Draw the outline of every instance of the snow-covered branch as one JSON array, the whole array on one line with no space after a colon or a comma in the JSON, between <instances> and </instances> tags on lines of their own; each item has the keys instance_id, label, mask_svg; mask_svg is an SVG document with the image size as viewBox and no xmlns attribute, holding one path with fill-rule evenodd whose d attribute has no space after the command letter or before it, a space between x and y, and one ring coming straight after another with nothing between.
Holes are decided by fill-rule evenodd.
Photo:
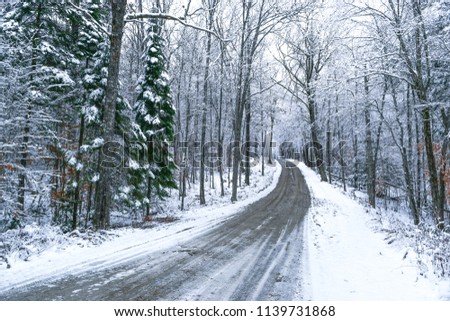
<instances>
[{"instance_id":1,"label":"snow-covered branch","mask_svg":"<svg viewBox=\"0 0 450 321\"><path fill-rule=\"evenodd\" d=\"M249 97L250 98L254 97L255 96L260 95L270 90L274 87L280 84L281 82L282 81L278 81L274 80L274 83L271 85L265 88L264 88L257 92L252 93Z\"/></svg>"},{"instance_id":2,"label":"snow-covered branch","mask_svg":"<svg viewBox=\"0 0 450 321\"><path fill-rule=\"evenodd\" d=\"M351 81L364 78L364 77L377 76L381 75L384 76L395 78L405 82L411 85L412 85L411 81L408 79L399 75L393 74L389 72L381 70L376 70L372 71L369 71L361 75L353 77L348 78L348 81Z\"/></svg>"},{"instance_id":3,"label":"snow-covered branch","mask_svg":"<svg viewBox=\"0 0 450 321\"><path fill-rule=\"evenodd\" d=\"M128 22L136 22L143 23L143 21L138 19L160 19L176 21L184 26L192 28L201 31L209 33L213 35L221 41L226 42L231 41L226 39L222 39L215 31L211 30L195 25L190 24L185 21L183 17L177 17L170 14L164 13L139 13L135 14L131 14L126 16L125 21Z\"/></svg>"},{"instance_id":4,"label":"snow-covered branch","mask_svg":"<svg viewBox=\"0 0 450 321\"><path fill-rule=\"evenodd\" d=\"M96 20L90 13L90 12L81 7L74 4L73 2L69 1L69 5L70 5L81 13L84 17L88 19L88 21L92 23L102 32L106 34L110 34L109 33L100 23L99 24Z\"/></svg>"}]
</instances>

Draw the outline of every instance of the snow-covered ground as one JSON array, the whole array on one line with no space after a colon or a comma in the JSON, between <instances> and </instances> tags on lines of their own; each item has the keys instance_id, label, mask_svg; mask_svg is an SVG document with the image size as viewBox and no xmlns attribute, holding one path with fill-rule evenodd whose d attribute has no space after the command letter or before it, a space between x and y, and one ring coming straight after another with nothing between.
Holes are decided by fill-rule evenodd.
<instances>
[{"instance_id":1,"label":"snow-covered ground","mask_svg":"<svg viewBox=\"0 0 450 321\"><path fill-rule=\"evenodd\" d=\"M355 200L344 194L336 187L320 181L315 172L302 163L298 165L304 175L311 193L312 203L305 226L308 237L306 243L306 260L308 268L303 279L307 280L304 289L312 300L450 300L450 280L437 279L432 272L426 273L418 266L417 253L405 243L400 241L391 243L391 237L380 229L380 221L373 212L360 204Z\"/></svg>"},{"instance_id":2,"label":"snow-covered ground","mask_svg":"<svg viewBox=\"0 0 450 321\"><path fill-rule=\"evenodd\" d=\"M250 186L238 190L239 201L230 205L228 189L224 198L219 197L220 190L218 183L215 190L207 191L207 206L200 206L195 204L195 198L196 190L192 189L187 200L187 210L182 212L178 209L179 201L176 195L173 200L167 200L166 211L170 218L174 217L178 220L169 224L150 223L151 227L143 229L123 228L101 233L73 233L69 236L60 234L54 228L46 227L28 226L21 230L13 231L15 237L22 238L21 247L9 254L8 258L11 268L7 269L5 262L0 261L0 292L39 281L49 280L61 277L68 273L73 274L114 266L153 252L160 251L199 235L228 219L250 204L266 196L275 188L281 173L281 167L277 162L275 166L266 166L265 176L261 176L260 166L252 168L253 174Z\"/></svg>"}]
</instances>

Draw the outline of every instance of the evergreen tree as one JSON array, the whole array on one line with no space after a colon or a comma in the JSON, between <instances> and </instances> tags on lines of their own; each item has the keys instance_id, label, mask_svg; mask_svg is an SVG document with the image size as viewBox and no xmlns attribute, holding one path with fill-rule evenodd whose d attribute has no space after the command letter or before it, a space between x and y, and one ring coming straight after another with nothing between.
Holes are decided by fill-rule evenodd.
<instances>
[{"instance_id":1,"label":"evergreen tree","mask_svg":"<svg viewBox=\"0 0 450 321\"><path fill-rule=\"evenodd\" d=\"M81 63L79 67L71 71L80 85L77 89L78 94L74 106L77 117L78 136L76 150L68 156L70 164L74 172L69 185L72 188L68 191L72 201L72 212L71 229L76 229L78 224L79 216L83 211L83 199L87 202L85 226L87 225L95 183L96 171L95 153L100 145L96 139L101 121L101 111L103 103L107 72L106 71L108 45L106 36L100 26L106 22L107 10L96 1L80 4L89 15L85 16L76 8L70 8L70 18L72 26L73 51Z\"/></svg>"},{"instance_id":2,"label":"evergreen tree","mask_svg":"<svg viewBox=\"0 0 450 321\"><path fill-rule=\"evenodd\" d=\"M45 207L51 194L51 182L57 174L62 181L65 173L50 170L62 155L59 151L70 148L69 142L70 128L64 127L70 116L70 104L75 83L66 70L77 61L64 44L71 42L66 31L67 23L66 11L63 5L49 5L42 2L19 1L5 15L1 29L7 49L5 59L9 72L9 87L4 108L9 120L4 126L10 137L3 141L9 151L9 165L8 180L15 185L17 198L8 210L16 221L32 214L41 216L46 213Z\"/></svg>"},{"instance_id":3,"label":"evergreen tree","mask_svg":"<svg viewBox=\"0 0 450 321\"><path fill-rule=\"evenodd\" d=\"M150 214L151 195L161 198L167 197L167 188L177 188L172 172L176 169L172 154L169 150L169 144L174 140L174 121L175 111L172 101L169 84L169 77L166 71L166 60L163 54L163 41L155 24L149 29L147 44L145 70L137 88L138 94L137 100L135 105L136 119L134 130L140 150L134 157L130 162L130 181L134 188L133 193L138 202L146 204L146 216ZM136 156L140 157L137 163Z\"/></svg>"},{"instance_id":4,"label":"evergreen tree","mask_svg":"<svg viewBox=\"0 0 450 321\"><path fill-rule=\"evenodd\" d=\"M76 228L77 211L82 212L82 200L86 200L85 210L86 214L86 227L91 217L92 203L95 193L95 186L99 176L98 160L100 148L105 144L100 137L105 105L105 97L108 73L110 40L99 26L107 24L108 8L99 4L90 2L84 4L85 10L90 13L88 17L81 15L78 10L73 10L74 19L78 19L79 35L75 50L84 67L79 70L81 85L78 105L79 119L79 131L78 150L76 154L72 156L72 163L77 172L74 178L72 229ZM118 143L123 143L123 139L128 133L130 126L130 120L131 108L125 99L120 94L117 99L117 104L115 118L115 133ZM114 180L109 183L117 188L124 182L122 166L116 166ZM120 192L113 196L118 201ZM81 184L84 188L80 189Z\"/></svg>"},{"instance_id":5,"label":"evergreen tree","mask_svg":"<svg viewBox=\"0 0 450 321\"><path fill-rule=\"evenodd\" d=\"M64 4L48 4L44 2L19 1L5 15L1 28L6 50L4 61L8 68L8 91L3 100L2 113L8 116L5 125L5 135L1 137L0 148L6 151L7 158L1 166L7 183L0 184L0 189L7 203L7 214L10 220L17 222L32 214L45 215L51 206L53 223L73 229L77 228L80 214L86 209L86 223L89 218L89 211L95 191L95 185L98 175L98 152L103 143L99 138L102 121L108 72L110 42L106 30L109 8L98 1L74 2L80 7ZM127 102L119 95L115 118L116 136L122 138L129 129L131 109ZM127 179L119 166L113 184L118 185Z\"/></svg>"}]
</instances>

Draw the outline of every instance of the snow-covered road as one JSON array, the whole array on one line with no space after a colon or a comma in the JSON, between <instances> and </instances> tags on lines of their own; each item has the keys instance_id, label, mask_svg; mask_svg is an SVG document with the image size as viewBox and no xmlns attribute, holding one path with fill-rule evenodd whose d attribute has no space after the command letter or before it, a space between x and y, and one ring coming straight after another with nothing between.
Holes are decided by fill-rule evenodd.
<instances>
[{"instance_id":1,"label":"snow-covered road","mask_svg":"<svg viewBox=\"0 0 450 321\"><path fill-rule=\"evenodd\" d=\"M195 236L191 238L187 236L190 230L179 231L180 237L175 245L155 251L150 243L140 245L139 255L132 260L126 257L126 250L122 260L104 258L104 264L97 261L91 270L85 266L79 271L74 270L58 279L49 280L10 291L0 293L0 299L5 300L288 300L303 299L301 288L304 219L310 204L309 192L303 177L297 168L283 168L277 187L269 195L225 221L212 228L200 232L194 226Z\"/></svg>"}]
</instances>

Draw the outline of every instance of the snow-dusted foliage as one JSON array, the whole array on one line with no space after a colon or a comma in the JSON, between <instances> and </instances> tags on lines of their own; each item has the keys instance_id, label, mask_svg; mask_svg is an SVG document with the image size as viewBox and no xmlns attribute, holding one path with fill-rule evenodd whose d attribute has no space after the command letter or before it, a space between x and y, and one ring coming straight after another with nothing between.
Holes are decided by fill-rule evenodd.
<instances>
[{"instance_id":1,"label":"snow-dusted foliage","mask_svg":"<svg viewBox=\"0 0 450 321\"><path fill-rule=\"evenodd\" d=\"M0 270L3 263L7 264L6 268L10 268L14 269L14 262L31 260L40 255L51 250L59 251L63 251L69 246L90 247L97 246L108 240L115 238L117 234L105 231L95 232L90 230L83 232L75 230L70 233L64 233L60 226L40 226L35 224L31 224L18 229L9 230L0 234Z\"/></svg>"},{"instance_id":2,"label":"snow-dusted foliage","mask_svg":"<svg viewBox=\"0 0 450 321\"><path fill-rule=\"evenodd\" d=\"M94 2L83 3L81 9L62 3L54 5L29 1L22 1L16 3L6 15L2 29L7 50L6 55L9 73L9 90L6 95L7 133L1 140L7 150L9 165L5 167L9 183L4 193L5 204L3 212L4 219L13 222L8 226L13 227L20 223L26 224L36 219L53 222L74 229L78 226L78 216L82 215L88 226L90 206L95 191L93 179L96 175L98 151L103 145L98 138L105 98L109 47L109 41L102 26L106 21L108 8ZM120 142L127 130L130 107L123 98L119 96L116 120L117 134Z\"/></svg>"},{"instance_id":3,"label":"snow-dusted foliage","mask_svg":"<svg viewBox=\"0 0 450 321\"><path fill-rule=\"evenodd\" d=\"M421 273L425 276L432 274L439 278L450 279L450 233L443 231L432 225L426 224L420 224L418 227L411 223L405 223L405 220L395 218L400 214L396 213L391 213L382 210L380 219L383 223L383 226L379 228L380 232L387 233L386 241L390 244L399 245L404 247L404 257L410 257L418 266Z\"/></svg>"},{"instance_id":4,"label":"snow-dusted foliage","mask_svg":"<svg viewBox=\"0 0 450 321\"><path fill-rule=\"evenodd\" d=\"M130 200L137 209L145 204L147 217L150 212L152 197L165 198L168 194L166 190L177 187L172 173L176 167L168 145L174 141L174 111L166 69L166 61L163 54L164 42L155 25L148 29L147 51L144 75L137 86L138 94L134 109L137 117L134 126L135 136L134 151L130 156L129 177L133 190L131 194L136 199Z\"/></svg>"},{"instance_id":5,"label":"snow-dusted foliage","mask_svg":"<svg viewBox=\"0 0 450 321\"><path fill-rule=\"evenodd\" d=\"M37 218L41 219L52 202L51 195L54 188L53 184L58 174L48 165L63 156L63 150L66 143L62 133L69 129L63 119L70 114L70 103L73 99L75 83L68 70L77 63L69 45L70 38L61 19L68 14L62 6L50 6L29 1L19 1L5 15L1 30L6 51L4 53L8 76L7 89L5 92L3 113L7 114L7 121L1 126L5 133L1 143L6 155L5 175L10 183L3 192L6 200L2 215L14 225L21 221L31 221Z\"/></svg>"}]
</instances>

